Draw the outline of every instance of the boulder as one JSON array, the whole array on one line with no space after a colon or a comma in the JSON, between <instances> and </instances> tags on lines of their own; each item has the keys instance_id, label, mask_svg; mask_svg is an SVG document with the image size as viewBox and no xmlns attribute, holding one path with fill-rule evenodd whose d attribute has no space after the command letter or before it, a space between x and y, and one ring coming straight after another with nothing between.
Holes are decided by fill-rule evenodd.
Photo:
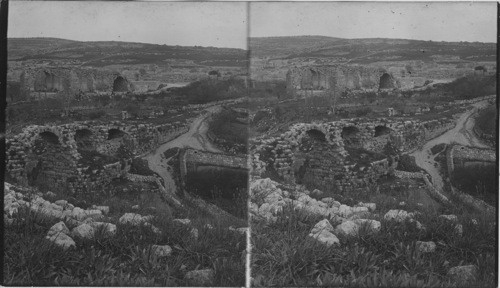
<instances>
[{"instance_id":1,"label":"boulder","mask_svg":"<svg viewBox=\"0 0 500 288\"><path fill-rule=\"evenodd\" d=\"M310 196L313 197L317 198L321 197L324 193L321 191L317 189L315 189L311 192Z\"/></svg>"},{"instance_id":2,"label":"boulder","mask_svg":"<svg viewBox=\"0 0 500 288\"><path fill-rule=\"evenodd\" d=\"M96 231L102 231L103 235L103 236L110 237L115 236L117 232L117 226L111 223L101 222L93 222L88 224Z\"/></svg>"},{"instance_id":3,"label":"boulder","mask_svg":"<svg viewBox=\"0 0 500 288\"><path fill-rule=\"evenodd\" d=\"M329 247L336 244L340 244L339 239L331 232L334 230L333 227L327 219L324 219L319 222L313 227L308 236Z\"/></svg>"},{"instance_id":4,"label":"boulder","mask_svg":"<svg viewBox=\"0 0 500 288\"><path fill-rule=\"evenodd\" d=\"M108 214L110 210L109 206L94 206L96 205L92 206L92 208L97 210L101 211L102 214L106 215Z\"/></svg>"},{"instance_id":5,"label":"boulder","mask_svg":"<svg viewBox=\"0 0 500 288\"><path fill-rule=\"evenodd\" d=\"M184 225L188 225L191 224L191 220L189 219L175 219L171 222L178 224Z\"/></svg>"},{"instance_id":6,"label":"boulder","mask_svg":"<svg viewBox=\"0 0 500 288\"><path fill-rule=\"evenodd\" d=\"M51 236L56 235L61 233L68 234L70 232L68 228L65 224L65 223L61 221L53 225L49 230L47 234L47 236Z\"/></svg>"},{"instance_id":7,"label":"boulder","mask_svg":"<svg viewBox=\"0 0 500 288\"><path fill-rule=\"evenodd\" d=\"M138 214L132 213L126 213L119 218L119 223L125 225L129 224L127 225L137 226L144 223L148 221L149 218L147 216L143 216Z\"/></svg>"},{"instance_id":8,"label":"boulder","mask_svg":"<svg viewBox=\"0 0 500 288\"><path fill-rule=\"evenodd\" d=\"M458 222L458 217L455 215L441 215L437 218L440 219L451 222Z\"/></svg>"},{"instance_id":9,"label":"boulder","mask_svg":"<svg viewBox=\"0 0 500 288\"><path fill-rule=\"evenodd\" d=\"M65 250L71 247L76 247L76 243L74 241L71 237L64 233L60 233L49 236L46 236L45 238L50 241L54 243L55 245L64 249Z\"/></svg>"},{"instance_id":10,"label":"boulder","mask_svg":"<svg viewBox=\"0 0 500 288\"><path fill-rule=\"evenodd\" d=\"M454 231L456 235L457 233L457 236L461 237L463 234L463 225L461 224L456 224L454 227Z\"/></svg>"},{"instance_id":11,"label":"boulder","mask_svg":"<svg viewBox=\"0 0 500 288\"><path fill-rule=\"evenodd\" d=\"M93 238L95 234L95 229L89 224L87 224L85 223L74 228L71 233L73 237L78 237L76 238L84 239L88 240Z\"/></svg>"},{"instance_id":12,"label":"boulder","mask_svg":"<svg viewBox=\"0 0 500 288\"><path fill-rule=\"evenodd\" d=\"M201 270L196 270L190 271L186 273L184 278L186 281L188 285L195 286L212 286L215 279L215 271L211 269L205 269Z\"/></svg>"},{"instance_id":13,"label":"boulder","mask_svg":"<svg viewBox=\"0 0 500 288\"><path fill-rule=\"evenodd\" d=\"M333 232L334 230L333 226L331 224L327 219L324 219L320 221L311 229L310 233L315 234L320 232L321 231L326 231Z\"/></svg>"},{"instance_id":14,"label":"boulder","mask_svg":"<svg viewBox=\"0 0 500 288\"><path fill-rule=\"evenodd\" d=\"M408 219L408 220L412 218L412 214L404 210L400 210L394 209L396 210L391 210L387 212L384 216L384 219L388 221L404 222L404 221Z\"/></svg>"},{"instance_id":15,"label":"boulder","mask_svg":"<svg viewBox=\"0 0 500 288\"><path fill-rule=\"evenodd\" d=\"M197 228L193 228L190 230L190 234L193 238L193 239L197 240L199 236L199 232Z\"/></svg>"},{"instance_id":16,"label":"boulder","mask_svg":"<svg viewBox=\"0 0 500 288\"><path fill-rule=\"evenodd\" d=\"M436 248L436 244L432 241L425 242L421 241L417 241L416 243L416 247L419 252L424 253L429 253L434 252Z\"/></svg>"},{"instance_id":17,"label":"boulder","mask_svg":"<svg viewBox=\"0 0 500 288\"><path fill-rule=\"evenodd\" d=\"M311 233L307 236L309 236L321 243L329 247L333 245L340 244L340 242L338 238L332 233L328 231L324 230L323 231L316 233L315 234Z\"/></svg>"},{"instance_id":18,"label":"boulder","mask_svg":"<svg viewBox=\"0 0 500 288\"><path fill-rule=\"evenodd\" d=\"M64 200L58 200L54 202L56 204L60 206L65 207L68 203L68 201Z\"/></svg>"},{"instance_id":19,"label":"boulder","mask_svg":"<svg viewBox=\"0 0 500 288\"><path fill-rule=\"evenodd\" d=\"M364 207L368 208L369 211L372 212L376 210L376 204L374 203L367 203L359 202L358 205L360 207Z\"/></svg>"},{"instance_id":20,"label":"boulder","mask_svg":"<svg viewBox=\"0 0 500 288\"><path fill-rule=\"evenodd\" d=\"M172 252L172 248L168 245L152 245L151 250L151 251L155 257L161 258L165 257L170 256Z\"/></svg>"},{"instance_id":21,"label":"boulder","mask_svg":"<svg viewBox=\"0 0 500 288\"><path fill-rule=\"evenodd\" d=\"M342 223L338 225L335 229L335 233L339 235L350 236L356 236L361 228L366 226L367 232L372 233L378 233L381 228L381 224L379 221L367 219L358 219L354 220L349 220Z\"/></svg>"}]
</instances>

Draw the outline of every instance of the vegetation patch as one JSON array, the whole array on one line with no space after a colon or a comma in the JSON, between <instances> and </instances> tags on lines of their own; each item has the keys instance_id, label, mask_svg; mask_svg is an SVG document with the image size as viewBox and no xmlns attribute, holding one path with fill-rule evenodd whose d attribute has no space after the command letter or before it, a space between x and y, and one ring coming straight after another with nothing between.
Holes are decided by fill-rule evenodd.
<instances>
[{"instance_id":1,"label":"vegetation patch","mask_svg":"<svg viewBox=\"0 0 500 288\"><path fill-rule=\"evenodd\" d=\"M402 154L399 158L398 164L396 169L401 171L414 172L420 172L422 169L417 165L415 161L415 157L407 154Z\"/></svg>"},{"instance_id":2,"label":"vegetation patch","mask_svg":"<svg viewBox=\"0 0 500 288\"><path fill-rule=\"evenodd\" d=\"M135 174L146 176L153 176L157 174L149 168L148 161L144 159L138 157L133 159L132 162L130 169L130 173Z\"/></svg>"},{"instance_id":3,"label":"vegetation patch","mask_svg":"<svg viewBox=\"0 0 500 288\"><path fill-rule=\"evenodd\" d=\"M495 135L497 130L496 126L497 124L497 110L495 106L490 106L485 109L481 110L475 120L475 124L478 129L484 133L492 135Z\"/></svg>"}]
</instances>

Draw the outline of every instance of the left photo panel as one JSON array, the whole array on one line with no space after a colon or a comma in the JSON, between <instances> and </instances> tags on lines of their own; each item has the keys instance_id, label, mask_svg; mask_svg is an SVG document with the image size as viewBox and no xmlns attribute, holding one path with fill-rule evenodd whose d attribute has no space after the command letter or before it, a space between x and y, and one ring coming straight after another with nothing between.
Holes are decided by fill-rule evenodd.
<instances>
[{"instance_id":1,"label":"left photo panel","mask_svg":"<svg viewBox=\"0 0 500 288\"><path fill-rule=\"evenodd\" d=\"M246 284L248 224L247 218L248 172L247 166L248 114L247 2L145 2L11 1L9 5L8 42L5 173L4 194L4 250L3 285L42 286L183 286L240 287Z\"/></svg>"}]
</instances>

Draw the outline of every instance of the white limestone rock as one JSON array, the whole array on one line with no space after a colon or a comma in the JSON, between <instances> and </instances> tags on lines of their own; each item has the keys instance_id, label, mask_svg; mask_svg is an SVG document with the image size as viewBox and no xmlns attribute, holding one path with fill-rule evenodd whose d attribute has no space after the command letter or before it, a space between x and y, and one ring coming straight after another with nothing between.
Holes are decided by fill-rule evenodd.
<instances>
[{"instance_id":1,"label":"white limestone rock","mask_svg":"<svg viewBox=\"0 0 500 288\"><path fill-rule=\"evenodd\" d=\"M419 252L424 253L430 253L435 252L436 248L436 244L432 241L425 242L421 241L417 241L416 243L416 247Z\"/></svg>"},{"instance_id":2,"label":"white limestone rock","mask_svg":"<svg viewBox=\"0 0 500 288\"><path fill-rule=\"evenodd\" d=\"M54 202L56 204L60 206L65 207L68 203L68 201L64 200L58 200Z\"/></svg>"},{"instance_id":3,"label":"white limestone rock","mask_svg":"<svg viewBox=\"0 0 500 288\"><path fill-rule=\"evenodd\" d=\"M88 224L96 231L102 231L104 237L112 237L116 235L117 231L117 227L115 224L104 222L93 222Z\"/></svg>"},{"instance_id":4,"label":"white limestone rock","mask_svg":"<svg viewBox=\"0 0 500 288\"><path fill-rule=\"evenodd\" d=\"M171 255L172 253L172 248L168 245L152 245L151 250L151 251L153 254L155 256L159 258L167 257Z\"/></svg>"},{"instance_id":5,"label":"white limestone rock","mask_svg":"<svg viewBox=\"0 0 500 288\"><path fill-rule=\"evenodd\" d=\"M452 222L458 222L458 217L455 215L441 215L437 218L447 221Z\"/></svg>"},{"instance_id":6,"label":"white limestone rock","mask_svg":"<svg viewBox=\"0 0 500 288\"><path fill-rule=\"evenodd\" d=\"M360 207L364 207L368 208L369 211L372 212L376 210L376 204L374 203L367 203L359 202L358 205Z\"/></svg>"},{"instance_id":7,"label":"white limestone rock","mask_svg":"<svg viewBox=\"0 0 500 288\"><path fill-rule=\"evenodd\" d=\"M307 236L309 236L321 243L329 247L333 245L337 245L341 243L340 242L338 238L332 233L328 231L324 230L321 231L317 233L311 233Z\"/></svg>"},{"instance_id":8,"label":"white limestone rock","mask_svg":"<svg viewBox=\"0 0 500 288\"><path fill-rule=\"evenodd\" d=\"M76 247L76 243L74 241L71 237L64 233L59 233L50 236L46 236L45 238L50 241L54 243L56 246L60 247L65 250L66 250L72 247Z\"/></svg>"},{"instance_id":9,"label":"white limestone rock","mask_svg":"<svg viewBox=\"0 0 500 288\"><path fill-rule=\"evenodd\" d=\"M85 223L74 228L71 233L72 236L78 238L88 240L94 238L95 233L95 229L89 224L87 224Z\"/></svg>"},{"instance_id":10,"label":"white limestone rock","mask_svg":"<svg viewBox=\"0 0 500 288\"><path fill-rule=\"evenodd\" d=\"M65 223L61 221L53 225L49 230L47 234L47 236L51 236L56 235L61 233L68 234L70 232L68 228L65 224Z\"/></svg>"},{"instance_id":11,"label":"white limestone rock","mask_svg":"<svg viewBox=\"0 0 500 288\"><path fill-rule=\"evenodd\" d=\"M191 220L189 219L175 219L171 222L178 224L185 225L189 225L191 224Z\"/></svg>"},{"instance_id":12,"label":"white limestone rock","mask_svg":"<svg viewBox=\"0 0 500 288\"><path fill-rule=\"evenodd\" d=\"M106 215L108 214L110 209L109 206L94 206L96 205L92 206L92 208L97 210L101 211L102 214Z\"/></svg>"},{"instance_id":13,"label":"white limestone rock","mask_svg":"<svg viewBox=\"0 0 500 288\"><path fill-rule=\"evenodd\" d=\"M396 209L388 211L384 216L384 219L388 221L390 221L403 222L412 218L412 214L404 210L399 210Z\"/></svg>"},{"instance_id":14,"label":"white limestone rock","mask_svg":"<svg viewBox=\"0 0 500 288\"><path fill-rule=\"evenodd\" d=\"M145 223L150 219L149 217L134 213L126 213L120 217L119 222L120 224L127 225L137 226Z\"/></svg>"}]
</instances>

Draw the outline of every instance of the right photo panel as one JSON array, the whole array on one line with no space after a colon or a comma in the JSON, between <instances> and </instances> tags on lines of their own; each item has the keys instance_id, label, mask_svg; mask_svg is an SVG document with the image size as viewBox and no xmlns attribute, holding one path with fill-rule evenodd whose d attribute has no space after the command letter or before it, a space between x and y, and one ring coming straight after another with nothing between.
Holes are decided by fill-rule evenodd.
<instances>
[{"instance_id":1,"label":"right photo panel","mask_svg":"<svg viewBox=\"0 0 500 288\"><path fill-rule=\"evenodd\" d=\"M497 4L482 2L403 3L377 2L251 2L249 6L249 127L250 195L249 213L251 232L250 286L258 287L496 287L498 282L497 252L498 248L497 219L498 191L497 148Z\"/></svg>"}]
</instances>

